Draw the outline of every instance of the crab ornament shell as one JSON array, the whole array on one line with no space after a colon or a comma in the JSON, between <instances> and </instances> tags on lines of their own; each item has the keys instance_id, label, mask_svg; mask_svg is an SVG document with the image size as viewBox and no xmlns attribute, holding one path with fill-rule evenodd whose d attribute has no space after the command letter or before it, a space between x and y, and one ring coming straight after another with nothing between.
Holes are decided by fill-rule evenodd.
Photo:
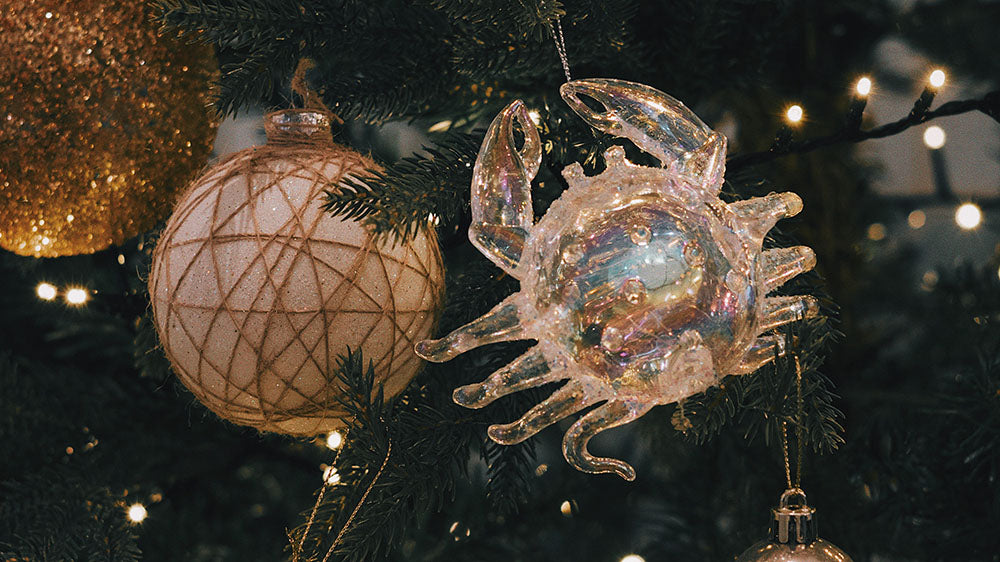
<instances>
[{"instance_id":1,"label":"crab ornament shell","mask_svg":"<svg viewBox=\"0 0 1000 562\"><path fill-rule=\"evenodd\" d=\"M470 240L484 255L521 282L521 289L483 316L441 339L418 342L416 352L430 361L445 361L472 348L501 341L535 339L538 344L484 381L454 390L455 402L476 409L512 392L564 380L560 388L513 423L490 426L489 437L501 444L516 444L567 416L594 406L565 432L562 449L567 462L584 472L617 474L632 481L635 469L621 460L592 456L586 443L598 432L636 420L656 405L672 403L708 389L725 376L751 373L784 352L784 340L772 329L817 313L817 302L810 296L766 297L768 293L816 264L813 251L803 246L762 251L763 238L779 219L799 213L803 203L794 193L780 193L728 204L720 199L727 141L677 100L649 86L617 80L595 79L570 81L561 87L562 98L592 127L628 139L660 160L662 168L641 167L626 160L621 146L606 151L607 170L589 178L577 163L563 170L569 187L536 224L533 219L530 186L541 162L541 140L522 102L514 101L492 122L474 168ZM519 149L514 137L515 123L525 137ZM580 98L585 95L604 109L593 109Z\"/></svg>"}]
</instances>

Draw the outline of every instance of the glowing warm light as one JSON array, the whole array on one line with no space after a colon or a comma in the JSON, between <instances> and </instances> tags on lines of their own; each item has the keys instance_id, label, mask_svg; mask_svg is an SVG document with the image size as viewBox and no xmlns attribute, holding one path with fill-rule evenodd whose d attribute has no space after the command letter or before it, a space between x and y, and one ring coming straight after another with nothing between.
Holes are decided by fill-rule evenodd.
<instances>
[{"instance_id":1,"label":"glowing warm light","mask_svg":"<svg viewBox=\"0 0 1000 562\"><path fill-rule=\"evenodd\" d=\"M946 79L946 75L942 69L936 69L932 71L929 77L929 82L931 86L935 88L939 88L944 85Z\"/></svg>"},{"instance_id":2,"label":"glowing warm light","mask_svg":"<svg viewBox=\"0 0 1000 562\"><path fill-rule=\"evenodd\" d=\"M793 105L787 109L786 113L786 117L789 122L794 123L799 123L803 119L804 115L804 111L802 107L798 105Z\"/></svg>"},{"instance_id":3,"label":"glowing warm light","mask_svg":"<svg viewBox=\"0 0 1000 562\"><path fill-rule=\"evenodd\" d=\"M327 436L326 441L326 445L329 449L334 450L338 449L342 445L343 441L343 437L341 433L335 430L330 432Z\"/></svg>"},{"instance_id":4,"label":"glowing warm light","mask_svg":"<svg viewBox=\"0 0 1000 562\"><path fill-rule=\"evenodd\" d=\"M880 223L873 223L868 227L867 232L867 236L870 240L877 241L883 240L886 236L886 229L884 225Z\"/></svg>"},{"instance_id":5,"label":"glowing warm light","mask_svg":"<svg viewBox=\"0 0 1000 562\"><path fill-rule=\"evenodd\" d=\"M340 482L341 478L338 472L335 467L331 466L324 469L323 478L325 483L329 485L334 485Z\"/></svg>"},{"instance_id":6,"label":"glowing warm light","mask_svg":"<svg viewBox=\"0 0 1000 562\"><path fill-rule=\"evenodd\" d=\"M53 285L46 282L41 282L36 288L36 293L38 297L43 300L50 301L54 299L57 295L57 288Z\"/></svg>"},{"instance_id":7,"label":"glowing warm light","mask_svg":"<svg viewBox=\"0 0 1000 562\"><path fill-rule=\"evenodd\" d=\"M979 207L972 203L965 203L956 210L955 219L956 223L964 230L970 230L974 229L980 225L982 220L982 213Z\"/></svg>"},{"instance_id":8,"label":"glowing warm light","mask_svg":"<svg viewBox=\"0 0 1000 562\"><path fill-rule=\"evenodd\" d=\"M69 222L73 222L75 218L74 215L70 214L69 213L66 217L66 221Z\"/></svg>"},{"instance_id":9,"label":"glowing warm light","mask_svg":"<svg viewBox=\"0 0 1000 562\"><path fill-rule=\"evenodd\" d=\"M125 261L125 256L122 254L118 254L117 259L117 263L118 261L119 265L124 265L126 260Z\"/></svg>"},{"instance_id":10,"label":"glowing warm light","mask_svg":"<svg viewBox=\"0 0 1000 562\"><path fill-rule=\"evenodd\" d=\"M635 554L630 554L623 557L619 562L645 562L645 560L642 556Z\"/></svg>"},{"instance_id":11,"label":"glowing warm light","mask_svg":"<svg viewBox=\"0 0 1000 562\"><path fill-rule=\"evenodd\" d=\"M444 120L434 124L427 130L430 132L439 132L446 131L450 129L452 125L452 121L448 120Z\"/></svg>"},{"instance_id":12,"label":"glowing warm light","mask_svg":"<svg viewBox=\"0 0 1000 562\"><path fill-rule=\"evenodd\" d=\"M926 216L924 212L920 210L914 210L908 215L907 220L909 226L914 229L920 229L925 225L926 221Z\"/></svg>"},{"instance_id":13,"label":"glowing warm light","mask_svg":"<svg viewBox=\"0 0 1000 562\"><path fill-rule=\"evenodd\" d=\"M871 92L872 86L872 82L870 78L866 77L861 77L863 78L859 79L856 85L856 91L858 95L863 96L867 96Z\"/></svg>"},{"instance_id":14,"label":"glowing warm light","mask_svg":"<svg viewBox=\"0 0 1000 562\"><path fill-rule=\"evenodd\" d=\"M946 135L943 129L937 126L930 126L925 131L923 135L923 141L928 148L935 149L941 148L946 142Z\"/></svg>"},{"instance_id":15,"label":"glowing warm light","mask_svg":"<svg viewBox=\"0 0 1000 562\"><path fill-rule=\"evenodd\" d=\"M921 280L922 281L921 288L927 291L932 290L936 285L939 280L939 274L935 271L931 270L924 273Z\"/></svg>"},{"instance_id":16,"label":"glowing warm light","mask_svg":"<svg viewBox=\"0 0 1000 562\"><path fill-rule=\"evenodd\" d=\"M540 124L541 120L541 118L540 113L536 110L530 110L529 109L528 114L530 118L536 125Z\"/></svg>"},{"instance_id":17,"label":"glowing warm light","mask_svg":"<svg viewBox=\"0 0 1000 562\"><path fill-rule=\"evenodd\" d=\"M87 292L81 288L71 288L66 291L65 297L67 302L73 305L83 305L88 299Z\"/></svg>"},{"instance_id":18,"label":"glowing warm light","mask_svg":"<svg viewBox=\"0 0 1000 562\"><path fill-rule=\"evenodd\" d=\"M145 507L142 504L136 503L128 507L127 514L128 519L134 523L142 523L147 517L148 513Z\"/></svg>"},{"instance_id":19,"label":"glowing warm light","mask_svg":"<svg viewBox=\"0 0 1000 562\"><path fill-rule=\"evenodd\" d=\"M1000 268L998 268L997 275L998 273L998 278L1000 278Z\"/></svg>"},{"instance_id":20,"label":"glowing warm light","mask_svg":"<svg viewBox=\"0 0 1000 562\"><path fill-rule=\"evenodd\" d=\"M560 507L560 511L563 515L568 517L572 515L572 505L570 501L566 500L561 503Z\"/></svg>"}]
</instances>

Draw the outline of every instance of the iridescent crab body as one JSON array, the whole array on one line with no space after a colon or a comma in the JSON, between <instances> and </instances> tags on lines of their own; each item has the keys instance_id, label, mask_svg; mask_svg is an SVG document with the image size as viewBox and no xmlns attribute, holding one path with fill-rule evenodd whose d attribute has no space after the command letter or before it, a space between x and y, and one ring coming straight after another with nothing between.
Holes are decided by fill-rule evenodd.
<instances>
[{"instance_id":1,"label":"iridescent crab body","mask_svg":"<svg viewBox=\"0 0 1000 562\"><path fill-rule=\"evenodd\" d=\"M621 460L594 457L587 452L588 439L602 430L635 420L655 405L672 403L710 388L726 375L750 373L784 351L781 336L767 333L778 326L815 313L816 303L811 297L765 297L767 293L815 264L813 252L804 246L762 251L763 237L779 219L801 210L800 198L788 192L726 205L720 198L726 138L710 130L680 102L647 86L615 80L580 80L563 85L563 97L591 126L628 138L661 160L665 168L641 167L626 161L622 147L613 147L604 154L608 169L596 176L586 176L578 164L563 171L570 186L535 225L531 212L530 183L541 161L539 137L521 102L514 102L499 115L489 129L474 171L472 241L483 253L521 282L521 289L485 315L439 340L419 342L416 352L431 361L444 361L475 347L501 341L536 339L539 344L482 382L457 389L453 399L462 406L481 407L511 392L564 380L565 384L514 423L491 426L488 434L499 443L516 444L570 414L600 404L576 421L564 436L563 451L569 463L586 472L614 472L631 481L635 471ZM579 99L581 93L604 105L605 112L595 112ZM524 134L523 146L517 150L514 135L515 120Z\"/></svg>"}]
</instances>

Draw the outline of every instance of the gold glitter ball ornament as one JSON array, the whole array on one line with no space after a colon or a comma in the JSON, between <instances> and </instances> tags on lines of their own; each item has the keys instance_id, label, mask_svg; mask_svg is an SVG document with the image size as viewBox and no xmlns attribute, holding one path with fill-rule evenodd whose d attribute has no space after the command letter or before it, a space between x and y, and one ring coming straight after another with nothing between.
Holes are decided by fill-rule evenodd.
<instances>
[{"instance_id":1,"label":"gold glitter ball ornament","mask_svg":"<svg viewBox=\"0 0 1000 562\"><path fill-rule=\"evenodd\" d=\"M145 2L102 0L19 0L6 3L0 14L0 220L0 247L22 255L50 257L94 252L121 242L150 228L168 213L173 199L205 163L216 129L210 110L210 84L218 69L211 48L184 44L160 35Z\"/></svg>"},{"instance_id":2,"label":"gold glitter ball ornament","mask_svg":"<svg viewBox=\"0 0 1000 562\"><path fill-rule=\"evenodd\" d=\"M322 209L324 191L363 175L376 164L355 151L332 143L327 114L305 110L288 110L267 116L267 145L242 151L213 166L183 194L155 250L150 280L150 295L160 340L180 380L206 406L224 419L263 430L294 435L313 435L343 426L342 387L337 379L338 358L348 350L361 351L365 363L371 362L386 398L399 394L423 365L412 349L415 342L431 335L442 305L444 284L442 260L433 229L428 228L406 243L377 239L358 222L334 217Z\"/></svg>"}]
</instances>

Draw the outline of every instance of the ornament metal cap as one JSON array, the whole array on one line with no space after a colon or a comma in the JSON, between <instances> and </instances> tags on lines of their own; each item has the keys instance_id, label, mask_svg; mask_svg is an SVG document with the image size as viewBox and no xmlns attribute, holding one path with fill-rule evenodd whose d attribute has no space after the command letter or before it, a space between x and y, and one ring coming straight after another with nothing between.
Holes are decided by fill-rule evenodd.
<instances>
[{"instance_id":1,"label":"ornament metal cap","mask_svg":"<svg viewBox=\"0 0 1000 562\"><path fill-rule=\"evenodd\" d=\"M332 143L331 118L329 113L321 110L311 109L287 109L269 113L265 118L265 130L267 138L269 144L314 142Z\"/></svg>"},{"instance_id":2,"label":"ornament metal cap","mask_svg":"<svg viewBox=\"0 0 1000 562\"><path fill-rule=\"evenodd\" d=\"M807 505L804 491L798 488L790 488L782 494L777 508L772 509L771 531L768 538L753 545L736 558L736 562L851 562L851 558L842 550L825 540L817 537L815 510Z\"/></svg>"},{"instance_id":3,"label":"ornament metal cap","mask_svg":"<svg viewBox=\"0 0 1000 562\"><path fill-rule=\"evenodd\" d=\"M818 538L816 528L815 509L807 505L805 492L799 488L792 488L785 491L780 498L778 507L771 510L773 515L770 536L772 541L781 544L810 544Z\"/></svg>"}]
</instances>

